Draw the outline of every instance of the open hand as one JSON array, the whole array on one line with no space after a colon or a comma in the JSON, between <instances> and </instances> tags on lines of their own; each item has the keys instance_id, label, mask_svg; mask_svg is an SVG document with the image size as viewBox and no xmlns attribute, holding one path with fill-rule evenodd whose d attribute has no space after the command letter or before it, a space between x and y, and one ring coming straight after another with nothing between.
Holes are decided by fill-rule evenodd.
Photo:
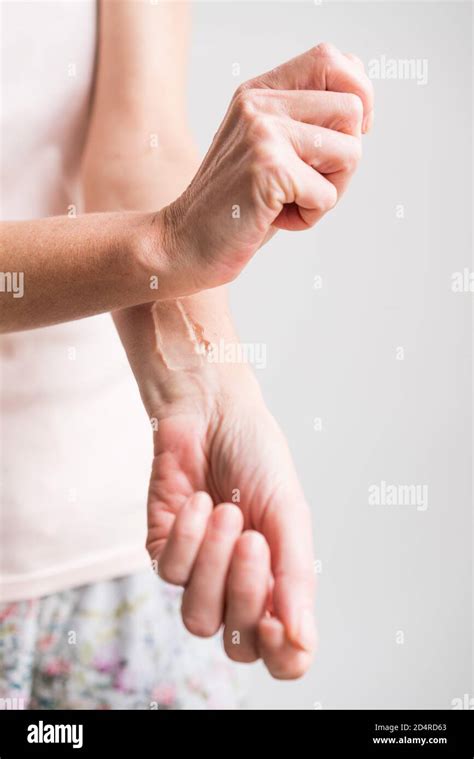
<instances>
[{"instance_id":1,"label":"open hand","mask_svg":"<svg viewBox=\"0 0 474 759\"><path fill-rule=\"evenodd\" d=\"M155 440L155 454L149 491L147 548L165 580L185 587L182 609L183 622L195 635L212 636L224 624L224 643L227 654L235 661L248 662L262 658L273 676L280 678L300 677L309 666L315 644L313 612L314 576L310 516L283 436L257 392L240 384L232 391L224 390L211 403L180 411L174 404L172 415L162 418ZM237 496L238 503L229 502Z\"/></svg>"}]
</instances>

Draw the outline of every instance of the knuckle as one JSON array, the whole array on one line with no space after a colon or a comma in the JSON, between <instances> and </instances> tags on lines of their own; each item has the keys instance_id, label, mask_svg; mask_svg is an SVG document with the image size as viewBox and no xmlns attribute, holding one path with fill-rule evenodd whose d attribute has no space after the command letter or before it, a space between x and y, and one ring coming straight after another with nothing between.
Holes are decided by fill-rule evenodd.
<instances>
[{"instance_id":1,"label":"knuckle","mask_svg":"<svg viewBox=\"0 0 474 759\"><path fill-rule=\"evenodd\" d=\"M357 168L360 162L362 155L362 149L360 140L353 138L351 145L346 157L344 169L348 172L354 172Z\"/></svg>"},{"instance_id":2,"label":"knuckle","mask_svg":"<svg viewBox=\"0 0 474 759\"><path fill-rule=\"evenodd\" d=\"M249 79L249 81L244 82L239 85L234 92L234 101L240 95L246 92L250 89L252 89L252 83Z\"/></svg>"},{"instance_id":3,"label":"knuckle","mask_svg":"<svg viewBox=\"0 0 474 759\"><path fill-rule=\"evenodd\" d=\"M233 106L239 118L245 120L250 120L254 118L257 110L258 91L259 90L241 86L237 90L234 96L234 101Z\"/></svg>"},{"instance_id":4,"label":"knuckle","mask_svg":"<svg viewBox=\"0 0 474 759\"><path fill-rule=\"evenodd\" d=\"M329 204L325 199L321 197L321 194L318 195L313 202L312 206L312 210L317 214L321 216L327 213L331 208Z\"/></svg>"},{"instance_id":5,"label":"knuckle","mask_svg":"<svg viewBox=\"0 0 474 759\"><path fill-rule=\"evenodd\" d=\"M252 148L251 168L256 172L259 172L263 169L267 169L275 165L275 156L269 141L262 140L256 141Z\"/></svg>"},{"instance_id":6,"label":"knuckle","mask_svg":"<svg viewBox=\"0 0 474 759\"><path fill-rule=\"evenodd\" d=\"M232 104L234 108L239 106L245 98L245 94L248 89L247 83L243 83L238 86L234 92L232 99Z\"/></svg>"},{"instance_id":7,"label":"knuckle","mask_svg":"<svg viewBox=\"0 0 474 759\"><path fill-rule=\"evenodd\" d=\"M265 115L256 109L251 117L250 116L247 132L247 136L251 144L254 145L260 146L262 142L271 140L272 136L271 121L270 117Z\"/></svg>"},{"instance_id":8,"label":"knuckle","mask_svg":"<svg viewBox=\"0 0 474 759\"><path fill-rule=\"evenodd\" d=\"M250 186L250 191L252 202L259 206L262 203L264 207L278 211L280 210L290 192L289 186L291 183L287 173L287 169L279 162L270 155L267 161L262 158L258 161L253 160L250 170L251 177Z\"/></svg>"},{"instance_id":9,"label":"knuckle","mask_svg":"<svg viewBox=\"0 0 474 759\"><path fill-rule=\"evenodd\" d=\"M327 190L321 197L319 210L323 213L325 213L332 209L337 203L338 199L338 195L336 187L332 183L328 182L329 186Z\"/></svg>"},{"instance_id":10,"label":"knuckle","mask_svg":"<svg viewBox=\"0 0 474 759\"><path fill-rule=\"evenodd\" d=\"M253 90L246 90L237 95L234 107L238 120L244 125L245 129L243 138L246 144L250 147L260 146L264 142L270 143L274 138L276 131L274 127L274 123L275 119L269 114L264 112L262 108L262 100L264 93L260 90L257 89Z\"/></svg>"},{"instance_id":11,"label":"knuckle","mask_svg":"<svg viewBox=\"0 0 474 759\"><path fill-rule=\"evenodd\" d=\"M348 134L352 134L360 129L363 116L363 106L362 101L358 95L351 93L342 93L339 95L338 114L338 119L335 128Z\"/></svg>"},{"instance_id":12,"label":"knuckle","mask_svg":"<svg viewBox=\"0 0 474 759\"><path fill-rule=\"evenodd\" d=\"M344 93L343 102L343 108L347 116L357 122L362 120L363 112L363 105L361 100L359 96L353 93Z\"/></svg>"},{"instance_id":13,"label":"knuckle","mask_svg":"<svg viewBox=\"0 0 474 759\"><path fill-rule=\"evenodd\" d=\"M337 47L333 44L329 42L322 42L313 48L313 53L318 57L328 58L332 58L336 55L338 51Z\"/></svg>"}]
</instances>

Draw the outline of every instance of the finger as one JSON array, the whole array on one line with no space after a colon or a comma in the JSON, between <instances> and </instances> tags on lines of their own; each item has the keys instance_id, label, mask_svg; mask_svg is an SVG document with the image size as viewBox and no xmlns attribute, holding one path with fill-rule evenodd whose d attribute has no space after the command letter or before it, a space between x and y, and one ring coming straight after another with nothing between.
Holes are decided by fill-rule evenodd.
<instances>
[{"instance_id":1,"label":"finger","mask_svg":"<svg viewBox=\"0 0 474 759\"><path fill-rule=\"evenodd\" d=\"M295 492L277 497L268 505L262 517L260 529L270 545L272 569L274 580L273 604L275 614L284 625L288 639L304 651L311 652L315 644L315 630L313 608L315 579L314 575L311 522L309 510L302 496L297 497L295 485Z\"/></svg>"},{"instance_id":2,"label":"finger","mask_svg":"<svg viewBox=\"0 0 474 759\"><path fill-rule=\"evenodd\" d=\"M351 93L357 95L363 103L365 121L373 109L373 87L372 83L365 73L334 46L327 43L323 43L243 85L243 87L267 87L272 89L299 90L309 89Z\"/></svg>"},{"instance_id":3,"label":"finger","mask_svg":"<svg viewBox=\"0 0 474 759\"><path fill-rule=\"evenodd\" d=\"M297 153L302 160L322 174L336 187L338 199L343 194L361 158L361 140L357 138L331 130L290 121L288 128L290 139Z\"/></svg>"},{"instance_id":4,"label":"finger","mask_svg":"<svg viewBox=\"0 0 474 759\"><path fill-rule=\"evenodd\" d=\"M242 530L243 518L241 510L234 504L226 503L218 506L212 514L187 587L183 595L182 608L182 615L185 626L191 633L203 637L208 637L216 633L223 621L225 597L225 586L235 544Z\"/></svg>"},{"instance_id":5,"label":"finger","mask_svg":"<svg viewBox=\"0 0 474 759\"><path fill-rule=\"evenodd\" d=\"M278 228L295 231L306 229L317 223L337 202L337 191L334 185L323 176L294 155L288 159L286 168L291 170L291 193L287 198L286 203L272 225Z\"/></svg>"},{"instance_id":6,"label":"finger","mask_svg":"<svg viewBox=\"0 0 474 759\"><path fill-rule=\"evenodd\" d=\"M288 640L285 634L285 630L281 622L274 617L265 617L259 622L258 631L259 650L262 658L271 675L278 679L296 679L305 674L312 661L312 654L294 646Z\"/></svg>"},{"instance_id":7,"label":"finger","mask_svg":"<svg viewBox=\"0 0 474 759\"><path fill-rule=\"evenodd\" d=\"M188 581L207 527L208 520L213 508L212 500L208 494L203 492L197 492L190 497L181 508L176 517L159 559L158 568L160 576L167 582L178 585L185 585Z\"/></svg>"},{"instance_id":8,"label":"finger","mask_svg":"<svg viewBox=\"0 0 474 759\"><path fill-rule=\"evenodd\" d=\"M154 508L153 519L149 518L146 546L148 552L153 562L157 562L162 554L175 521L175 514L158 506ZM151 508L149 504L149 515Z\"/></svg>"},{"instance_id":9,"label":"finger","mask_svg":"<svg viewBox=\"0 0 474 759\"><path fill-rule=\"evenodd\" d=\"M359 68L366 77L365 65L362 60L357 56L351 53L345 53L346 58L359 67ZM373 125L374 115L373 105L371 110L364 119L363 128L364 134L370 131ZM373 86L371 82L372 94L373 97Z\"/></svg>"},{"instance_id":10,"label":"finger","mask_svg":"<svg viewBox=\"0 0 474 759\"><path fill-rule=\"evenodd\" d=\"M252 107L261 112L288 116L297 121L315 125L357 136L361 133L363 114L362 102L358 96L351 93L328 92L308 90L297 91L285 90L250 89L241 94L241 98L249 100Z\"/></svg>"},{"instance_id":11,"label":"finger","mask_svg":"<svg viewBox=\"0 0 474 759\"><path fill-rule=\"evenodd\" d=\"M230 572L227 582L224 645L227 654L232 660L242 662L252 662L259 658L257 638L257 626L265 612L270 575L270 552L266 540L260 533L248 530L241 535L235 546Z\"/></svg>"},{"instance_id":12,"label":"finger","mask_svg":"<svg viewBox=\"0 0 474 759\"><path fill-rule=\"evenodd\" d=\"M176 486L179 477L179 473L173 460L173 455L166 451L158 452L159 446L157 434L154 438L155 453L153 461L147 499L147 534L146 547L153 561L159 559L167 540L176 516L193 492L187 481Z\"/></svg>"}]
</instances>

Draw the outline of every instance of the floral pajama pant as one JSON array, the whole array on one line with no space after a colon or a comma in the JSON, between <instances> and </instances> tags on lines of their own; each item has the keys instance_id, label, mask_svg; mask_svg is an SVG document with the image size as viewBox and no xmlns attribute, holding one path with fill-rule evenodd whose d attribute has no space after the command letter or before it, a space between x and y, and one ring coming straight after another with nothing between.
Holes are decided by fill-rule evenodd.
<instances>
[{"instance_id":1,"label":"floral pajama pant","mask_svg":"<svg viewBox=\"0 0 474 759\"><path fill-rule=\"evenodd\" d=\"M181 590L163 583L150 569L133 575L79 587L32 600L0 604L0 707L34 709L235 709L242 706L242 684L235 665L227 660L219 638L197 639L186 631L180 619Z\"/></svg>"}]
</instances>

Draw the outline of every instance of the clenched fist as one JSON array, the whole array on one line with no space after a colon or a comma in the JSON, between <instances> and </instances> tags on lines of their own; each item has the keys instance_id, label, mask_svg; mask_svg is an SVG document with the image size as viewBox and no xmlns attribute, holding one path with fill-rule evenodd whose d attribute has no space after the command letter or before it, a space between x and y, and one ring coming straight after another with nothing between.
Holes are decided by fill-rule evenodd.
<instances>
[{"instance_id":1,"label":"clenched fist","mask_svg":"<svg viewBox=\"0 0 474 759\"><path fill-rule=\"evenodd\" d=\"M361 156L361 133L369 130L373 116L373 90L361 61L351 55L345 55L329 44L322 44L275 69L240 86L233 97L225 117L199 170L188 188L178 199L162 210L167 249L180 271L178 278L188 281L183 290L197 290L221 285L234 279L256 251L277 229L302 230L314 225L332 208L345 190Z\"/></svg>"}]
</instances>

